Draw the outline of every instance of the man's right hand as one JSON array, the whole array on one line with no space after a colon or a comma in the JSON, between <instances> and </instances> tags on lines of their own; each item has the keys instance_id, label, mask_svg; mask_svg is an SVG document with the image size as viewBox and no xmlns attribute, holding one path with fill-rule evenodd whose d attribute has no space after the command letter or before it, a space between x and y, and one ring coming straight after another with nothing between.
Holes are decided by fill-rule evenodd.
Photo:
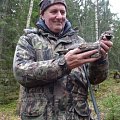
<instances>
[{"instance_id":1,"label":"man's right hand","mask_svg":"<svg viewBox=\"0 0 120 120\"><path fill-rule=\"evenodd\" d=\"M65 59L69 69L73 69L77 67L81 66L86 63L90 63L95 61L99 59L99 57L97 58L92 58L91 56L96 53L98 53L98 50L97 49L85 52L81 53L81 50L78 48L74 48L76 49L71 50L65 54Z\"/></svg>"}]
</instances>

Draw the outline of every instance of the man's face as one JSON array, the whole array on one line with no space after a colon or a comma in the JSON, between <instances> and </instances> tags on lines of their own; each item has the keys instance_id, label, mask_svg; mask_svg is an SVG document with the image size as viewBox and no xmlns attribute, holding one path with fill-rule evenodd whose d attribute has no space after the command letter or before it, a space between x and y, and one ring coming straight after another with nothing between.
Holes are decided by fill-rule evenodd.
<instances>
[{"instance_id":1,"label":"man's face","mask_svg":"<svg viewBox=\"0 0 120 120\"><path fill-rule=\"evenodd\" d=\"M58 33L64 28L66 19L66 9L64 5L60 4L55 4L51 6L45 10L42 16L42 18L45 22L45 23L50 30L55 33Z\"/></svg>"}]
</instances>

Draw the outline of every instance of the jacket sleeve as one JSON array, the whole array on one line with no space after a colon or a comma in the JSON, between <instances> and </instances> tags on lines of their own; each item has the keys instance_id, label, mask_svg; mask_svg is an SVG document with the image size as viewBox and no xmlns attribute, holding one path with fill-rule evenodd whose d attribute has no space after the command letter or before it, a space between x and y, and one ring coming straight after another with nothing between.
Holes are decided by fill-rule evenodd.
<instances>
[{"instance_id":1,"label":"jacket sleeve","mask_svg":"<svg viewBox=\"0 0 120 120\"><path fill-rule=\"evenodd\" d=\"M94 85L98 84L102 82L107 78L108 74L109 67L108 56L106 59L102 59L102 58L93 63L89 64L89 77L90 83Z\"/></svg>"},{"instance_id":2,"label":"jacket sleeve","mask_svg":"<svg viewBox=\"0 0 120 120\"><path fill-rule=\"evenodd\" d=\"M16 47L15 53L14 55L13 68L13 72L15 77L21 85L22 85L26 87L34 87L40 85L42 85L53 82L58 79L65 75L65 74L69 72L68 68L67 70L67 64L64 69L64 67L59 66L59 58L55 59L46 60L40 61L36 61L36 54L34 48L30 42L28 37L26 36L21 36ZM62 56L63 58L65 57L63 56Z\"/></svg>"}]
</instances>

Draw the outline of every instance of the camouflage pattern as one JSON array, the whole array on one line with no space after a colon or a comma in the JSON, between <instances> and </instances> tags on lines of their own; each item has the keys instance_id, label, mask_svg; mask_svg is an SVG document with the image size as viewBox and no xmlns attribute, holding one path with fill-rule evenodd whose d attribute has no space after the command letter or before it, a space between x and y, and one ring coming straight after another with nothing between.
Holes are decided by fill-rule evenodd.
<instances>
[{"instance_id":1,"label":"camouflage pattern","mask_svg":"<svg viewBox=\"0 0 120 120\"><path fill-rule=\"evenodd\" d=\"M89 65L88 64L74 69L68 72L67 70L64 72L58 64L60 56L56 51L60 49L65 49L69 47L74 44L78 43L79 44L84 42L83 39L74 34L69 33L65 34L62 38L58 38L48 33L44 33L43 31L39 31L40 33L33 31L33 32L28 30L27 33L20 37L16 49L14 58L13 67L14 74L16 78L23 87L22 106L21 117L22 115L22 120L90 120L90 112L87 101L88 89L88 83L86 79L86 74L94 85L95 84L99 83L104 80L107 76L108 67L108 63L106 60L103 65L98 62L93 63Z\"/></svg>"}]
</instances>

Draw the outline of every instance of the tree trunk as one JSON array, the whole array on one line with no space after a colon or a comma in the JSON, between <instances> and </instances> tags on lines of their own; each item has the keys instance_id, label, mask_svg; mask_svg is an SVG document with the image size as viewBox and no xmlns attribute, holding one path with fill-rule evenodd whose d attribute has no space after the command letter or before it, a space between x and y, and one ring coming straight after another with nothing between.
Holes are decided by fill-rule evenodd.
<instances>
[{"instance_id":1,"label":"tree trunk","mask_svg":"<svg viewBox=\"0 0 120 120\"><path fill-rule=\"evenodd\" d=\"M99 39L98 34L98 0L96 0L95 7L95 25L96 37L96 41Z\"/></svg>"},{"instance_id":2,"label":"tree trunk","mask_svg":"<svg viewBox=\"0 0 120 120\"><path fill-rule=\"evenodd\" d=\"M31 0L30 7L29 8L29 12L27 18L27 22L26 27L27 29L30 25L30 22L32 13L34 0Z\"/></svg>"}]
</instances>

